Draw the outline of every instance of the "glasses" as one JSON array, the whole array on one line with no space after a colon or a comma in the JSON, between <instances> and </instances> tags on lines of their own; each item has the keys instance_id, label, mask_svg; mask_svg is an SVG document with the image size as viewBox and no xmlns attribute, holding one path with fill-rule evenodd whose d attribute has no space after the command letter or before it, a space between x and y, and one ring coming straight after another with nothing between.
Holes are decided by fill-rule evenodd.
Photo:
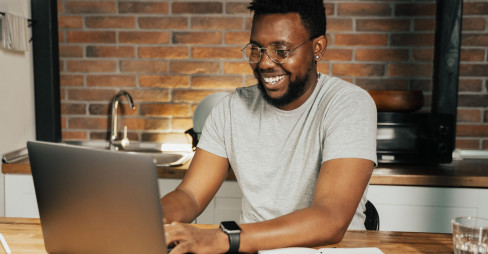
<instances>
[{"instance_id":1,"label":"glasses","mask_svg":"<svg viewBox=\"0 0 488 254\"><path fill-rule=\"evenodd\" d=\"M258 63L261 59L264 50L266 50L266 53L272 61L278 64L282 64L286 62L292 52L300 47L312 39L313 38L309 38L309 39L292 49L287 49L284 45L277 43L272 44L267 47L259 47L252 43L247 44L241 51L245 59L250 63Z\"/></svg>"}]
</instances>

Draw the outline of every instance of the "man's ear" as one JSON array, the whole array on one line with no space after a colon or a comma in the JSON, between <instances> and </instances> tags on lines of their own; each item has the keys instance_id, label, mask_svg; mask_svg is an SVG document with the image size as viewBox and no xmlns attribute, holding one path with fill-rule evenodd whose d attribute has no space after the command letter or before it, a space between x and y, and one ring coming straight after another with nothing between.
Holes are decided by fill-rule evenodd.
<instances>
[{"instance_id":1,"label":"man's ear","mask_svg":"<svg viewBox=\"0 0 488 254\"><path fill-rule=\"evenodd\" d=\"M326 51L328 41L325 35L321 35L313 40L314 54L314 58L317 62L321 60L324 55Z\"/></svg>"}]
</instances>

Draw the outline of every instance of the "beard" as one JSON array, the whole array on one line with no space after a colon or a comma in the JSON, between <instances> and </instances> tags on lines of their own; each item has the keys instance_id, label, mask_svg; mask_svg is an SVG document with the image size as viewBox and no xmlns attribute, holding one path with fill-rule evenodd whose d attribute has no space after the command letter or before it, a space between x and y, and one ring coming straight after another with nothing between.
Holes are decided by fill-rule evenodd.
<instances>
[{"instance_id":1,"label":"beard","mask_svg":"<svg viewBox=\"0 0 488 254\"><path fill-rule=\"evenodd\" d=\"M309 81L311 76L310 74L313 68L311 66L304 77L297 77L297 79L289 84L288 88L285 93L281 97L275 98L270 97L266 91L263 83L258 78L258 87L262 94L265 101L274 106L279 108L287 105L299 98L306 92L306 85Z\"/></svg>"}]
</instances>

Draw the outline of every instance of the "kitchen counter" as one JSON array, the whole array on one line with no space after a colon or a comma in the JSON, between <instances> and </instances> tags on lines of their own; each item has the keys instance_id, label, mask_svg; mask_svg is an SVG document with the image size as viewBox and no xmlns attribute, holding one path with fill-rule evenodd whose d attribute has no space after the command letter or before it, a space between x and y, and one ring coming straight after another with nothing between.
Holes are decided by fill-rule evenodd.
<instances>
[{"instance_id":1,"label":"kitchen counter","mask_svg":"<svg viewBox=\"0 0 488 254\"><path fill-rule=\"evenodd\" d=\"M375 169L371 178L370 184L375 185L393 185L416 186L441 187L461 187L488 188L488 160L476 159L467 159L463 160L456 160L449 164L427 165L408 165L386 164L381 164ZM173 179L183 179L190 162L188 162L183 165L176 167L158 167L158 175L160 178ZM18 162L2 165L2 172L5 174L31 174L28 158ZM230 173L227 180L235 180L233 173Z\"/></svg>"}]
</instances>

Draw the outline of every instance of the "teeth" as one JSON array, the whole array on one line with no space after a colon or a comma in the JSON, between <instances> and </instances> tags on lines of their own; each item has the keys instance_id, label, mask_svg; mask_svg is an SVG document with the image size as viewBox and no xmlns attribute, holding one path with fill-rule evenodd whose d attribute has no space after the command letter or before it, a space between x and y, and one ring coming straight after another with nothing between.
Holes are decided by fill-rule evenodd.
<instances>
[{"instance_id":1,"label":"teeth","mask_svg":"<svg viewBox=\"0 0 488 254\"><path fill-rule=\"evenodd\" d=\"M268 77L264 77L265 82L267 83L274 84L279 81L283 79L284 78L284 74L283 76Z\"/></svg>"}]
</instances>

